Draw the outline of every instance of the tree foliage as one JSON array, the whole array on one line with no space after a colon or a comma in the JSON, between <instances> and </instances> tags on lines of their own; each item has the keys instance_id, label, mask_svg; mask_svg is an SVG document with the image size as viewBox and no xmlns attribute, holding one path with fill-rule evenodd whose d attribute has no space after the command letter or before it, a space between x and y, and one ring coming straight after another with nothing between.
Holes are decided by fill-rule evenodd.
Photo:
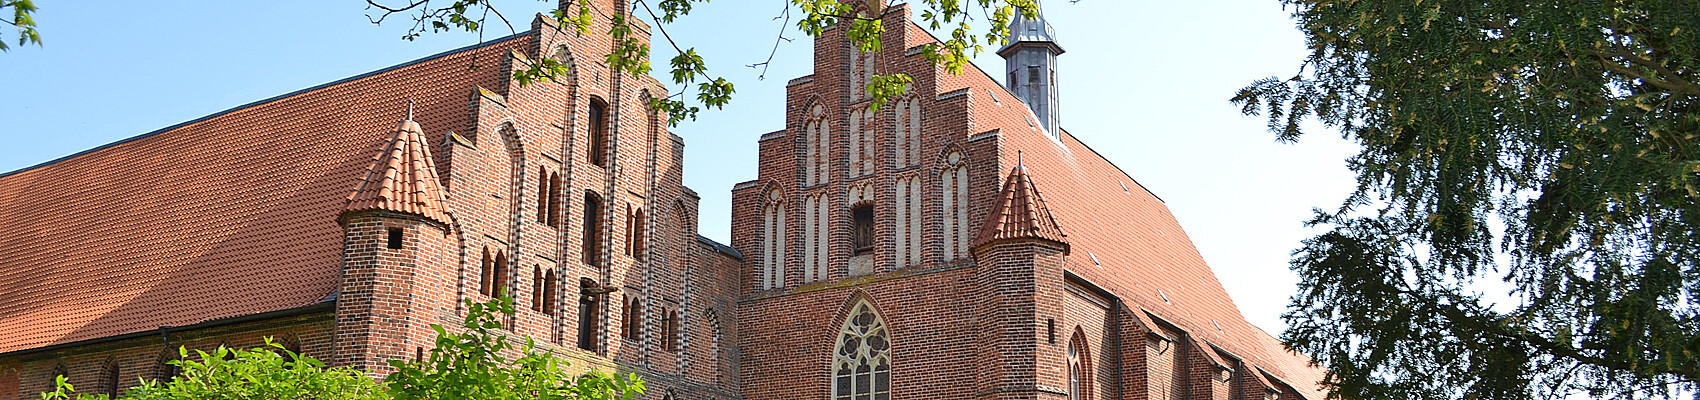
<instances>
[{"instance_id":1,"label":"tree foliage","mask_svg":"<svg viewBox=\"0 0 1700 400\"><path fill-rule=\"evenodd\" d=\"M649 45L634 38L629 18L646 18L677 53L669 62L669 77L682 89L665 97L649 99L649 107L668 115L669 126L694 119L704 107L718 109L730 102L736 86L724 77L711 76L703 57L694 48L681 46L668 32L667 27L689 14L700 0L630 0L631 13L596 8L590 0L577 0L549 13L560 29L585 34L599 28L614 39L614 49L602 60L614 71L638 77L650 74ZM957 75L988 45L1003 44L1009 35L1007 27L1017 11L1030 18L1037 12L1037 0L922 0L921 23L934 30L951 27L950 38L926 47L923 57ZM880 51L879 36L884 33L883 16L886 0L783 0L789 2L779 17L788 21L793 7L802 13L795 26L808 35L819 36L830 27L845 26L848 37L860 52ZM487 0L409 0L405 4L387 5L377 0L366 0L374 14L369 16L375 25L398 13L413 18L413 25L402 38L411 40L424 33L458 30L481 33L492 15L513 33L513 23ZM515 73L514 80L521 85L539 81L556 80L570 73L571 66L556 60L527 60L525 68ZM869 107L877 109L890 99L904 94L911 77L900 74L876 74L867 89L873 98ZM975 27L969 8L979 8L987 24L983 31ZM682 90L696 85L694 103L686 101ZM751 65L764 68L772 59Z\"/></svg>"},{"instance_id":2,"label":"tree foliage","mask_svg":"<svg viewBox=\"0 0 1700 400\"><path fill-rule=\"evenodd\" d=\"M39 45L41 41L33 15L37 9L32 0L0 0L0 14L10 13L10 18L0 17L0 23L5 23L13 26L16 30L18 36L17 44L21 46L32 43ZM4 37L0 35L0 51L8 51L10 47Z\"/></svg>"},{"instance_id":3,"label":"tree foliage","mask_svg":"<svg viewBox=\"0 0 1700 400\"><path fill-rule=\"evenodd\" d=\"M1255 81L1232 98L1249 115L1265 115L1278 141L1298 140L1302 121L1313 116L1363 147L1349 162L1359 187L1337 211L1319 211L1311 224L1332 228L1296 249L1293 265L1303 281L1287 315L1286 342L1327 366L1335 397L1360 399L1529 398L1580 395L1621 398L1687 395L1700 391L1700 298L1700 194L1700 35L1700 2L1688 0L1613 1L1287 0L1311 51L1296 77ZM1510 291L1496 303L1482 293Z\"/></svg>"},{"instance_id":4,"label":"tree foliage","mask_svg":"<svg viewBox=\"0 0 1700 400\"><path fill-rule=\"evenodd\" d=\"M121 398L139 400L242 399L403 400L411 399L580 400L628 400L644 392L643 380L630 373L624 376L592 370L575 376L564 369L570 365L548 353L539 352L529 337L516 349L503 332L499 316L515 313L511 296L482 303L467 303L468 313L460 329L452 331L441 325L432 325L438 336L428 358L413 361L393 360L389 363L397 369L380 382L350 367L327 368L321 361L292 352L266 338L265 347L239 350L220 346L214 352L179 350L180 359L168 362L181 367L182 375L168 381L142 380L139 386L127 390ZM105 400L108 396L77 393L62 375L58 377L55 391L41 394L41 400ZM516 352L520 357L509 361L504 355Z\"/></svg>"}]
</instances>

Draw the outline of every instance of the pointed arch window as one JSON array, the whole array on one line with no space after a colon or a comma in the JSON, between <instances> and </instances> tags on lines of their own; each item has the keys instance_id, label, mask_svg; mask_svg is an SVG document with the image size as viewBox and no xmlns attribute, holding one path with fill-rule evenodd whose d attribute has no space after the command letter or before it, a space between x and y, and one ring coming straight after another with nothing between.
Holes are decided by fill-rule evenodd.
<instances>
[{"instance_id":1,"label":"pointed arch window","mask_svg":"<svg viewBox=\"0 0 1700 400\"><path fill-rule=\"evenodd\" d=\"M101 368L101 384L100 388L101 392L106 394L108 399L117 399L120 388L120 371L119 366L115 357L110 356L103 361Z\"/></svg>"},{"instance_id":2,"label":"pointed arch window","mask_svg":"<svg viewBox=\"0 0 1700 400\"><path fill-rule=\"evenodd\" d=\"M544 276L541 267L534 265L532 291L531 308L533 311L542 312L545 299L544 295L545 291L543 290L544 282Z\"/></svg>"},{"instance_id":3,"label":"pointed arch window","mask_svg":"<svg viewBox=\"0 0 1700 400\"><path fill-rule=\"evenodd\" d=\"M1091 370L1089 366L1089 358L1083 333L1077 330L1071 339L1068 349L1068 388L1070 400L1091 400Z\"/></svg>"},{"instance_id":4,"label":"pointed arch window","mask_svg":"<svg viewBox=\"0 0 1700 400\"><path fill-rule=\"evenodd\" d=\"M970 238L968 219L968 173L964 157L960 152L952 151L945 156L946 165L941 174L942 224L942 228L944 239L942 245L943 259L948 261L967 256Z\"/></svg>"},{"instance_id":5,"label":"pointed arch window","mask_svg":"<svg viewBox=\"0 0 1700 400\"><path fill-rule=\"evenodd\" d=\"M622 329L623 337L628 340L634 341L638 341L642 340L642 330L643 306L641 297L627 297L626 306Z\"/></svg>"},{"instance_id":6,"label":"pointed arch window","mask_svg":"<svg viewBox=\"0 0 1700 400\"><path fill-rule=\"evenodd\" d=\"M601 196L592 191L586 191L583 212L583 229L581 250L583 254L583 261L585 265L600 269L600 245L603 241L601 239L601 210L603 202Z\"/></svg>"},{"instance_id":7,"label":"pointed arch window","mask_svg":"<svg viewBox=\"0 0 1700 400\"><path fill-rule=\"evenodd\" d=\"M545 195L550 192L548 187L549 183L547 170L543 167L539 165L538 170L538 192L536 208L536 222L541 223L548 223L548 212L549 196Z\"/></svg>"},{"instance_id":8,"label":"pointed arch window","mask_svg":"<svg viewBox=\"0 0 1700 400\"><path fill-rule=\"evenodd\" d=\"M824 183L828 180L827 168L831 142L832 141L830 125L825 122L825 108L818 104L811 107L809 118L805 128L805 155L804 182L805 186L812 186Z\"/></svg>"},{"instance_id":9,"label":"pointed arch window","mask_svg":"<svg viewBox=\"0 0 1700 400\"><path fill-rule=\"evenodd\" d=\"M601 167L606 167L608 133L607 114L608 104L601 99L593 96L590 100L588 115L588 137L589 145L587 151L587 161L594 165Z\"/></svg>"},{"instance_id":10,"label":"pointed arch window","mask_svg":"<svg viewBox=\"0 0 1700 400\"><path fill-rule=\"evenodd\" d=\"M834 350L832 384L834 400L888 400L890 389L891 347L883 320L866 300L861 300L855 307L843 324Z\"/></svg>"},{"instance_id":11,"label":"pointed arch window","mask_svg":"<svg viewBox=\"0 0 1700 400\"><path fill-rule=\"evenodd\" d=\"M494 271L492 254L486 246L482 252L480 267L479 283L479 291L481 295L493 297L492 283L494 282Z\"/></svg>"},{"instance_id":12,"label":"pointed arch window","mask_svg":"<svg viewBox=\"0 0 1700 400\"><path fill-rule=\"evenodd\" d=\"M546 206L547 216L545 220L547 225L554 227L559 227L560 201L560 193L561 179L558 172L550 172L549 175Z\"/></svg>"},{"instance_id":13,"label":"pointed arch window","mask_svg":"<svg viewBox=\"0 0 1700 400\"><path fill-rule=\"evenodd\" d=\"M812 282L826 279L827 263L829 252L829 233L830 223L829 202L825 194L817 194L805 197L804 276L804 282Z\"/></svg>"},{"instance_id":14,"label":"pointed arch window","mask_svg":"<svg viewBox=\"0 0 1700 400\"><path fill-rule=\"evenodd\" d=\"M497 251L493 261L493 280L491 286L492 292L491 297L509 296L508 290L508 260L504 251Z\"/></svg>"},{"instance_id":15,"label":"pointed arch window","mask_svg":"<svg viewBox=\"0 0 1700 400\"><path fill-rule=\"evenodd\" d=\"M633 208L628 205L627 217L626 255L639 262L644 262L646 239L645 231L646 223L646 218L644 210L640 207Z\"/></svg>"},{"instance_id":16,"label":"pointed arch window","mask_svg":"<svg viewBox=\"0 0 1700 400\"><path fill-rule=\"evenodd\" d=\"M675 352L679 350L680 335L678 316L677 310L669 309L666 312L662 320L661 329L661 340L664 341L663 346L666 351Z\"/></svg>"},{"instance_id":17,"label":"pointed arch window","mask_svg":"<svg viewBox=\"0 0 1700 400\"><path fill-rule=\"evenodd\" d=\"M912 166L920 163L921 145L921 119L920 102L918 97L911 96L905 99L896 101L893 114L893 144L895 151L894 160L898 168Z\"/></svg>"},{"instance_id":18,"label":"pointed arch window","mask_svg":"<svg viewBox=\"0 0 1700 400\"><path fill-rule=\"evenodd\" d=\"M898 179L894 187L894 209L896 231L893 238L895 245L894 257L895 259L894 268L902 268L919 265L921 256L922 222L921 209L921 178L916 176Z\"/></svg>"},{"instance_id":19,"label":"pointed arch window","mask_svg":"<svg viewBox=\"0 0 1700 400\"><path fill-rule=\"evenodd\" d=\"M556 314L557 303L559 302L559 296L557 292L556 274L554 269L550 269L544 273L542 288L542 294L543 302L541 308L542 313L552 316Z\"/></svg>"},{"instance_id":20,"label":"pointed arch window","mask_svg":"<svg viewBox=\"0 0 1700 400\"><path fill-rule=\"evenodd\" d=\"M761 289L770 289L785 286L785 275L783 267L785 260L785 233L786 229L784 196L778 189L768 191L763 209L762 220L762 254Z\"/></svg>"}]
</instances>

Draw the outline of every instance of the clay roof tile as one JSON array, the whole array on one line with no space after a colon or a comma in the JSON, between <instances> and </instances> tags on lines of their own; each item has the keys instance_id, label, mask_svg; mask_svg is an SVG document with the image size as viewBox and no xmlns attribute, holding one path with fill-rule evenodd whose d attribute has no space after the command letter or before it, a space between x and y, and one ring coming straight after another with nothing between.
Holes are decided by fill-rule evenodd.
<instances>
[{"instance_id":1,"label":"clay roof tile","mask_svg":"<svg viewBox=\"0 0 1700 400\"><path fill-rule=\"evenodd\" d=\"M1066 236L1051 214L1039 192L1026 172L1026 168L1019 165L1012 169L983 228L978 232L973 245L977 247L992 243L1017 239L1040 239L1062 244L1065 254L1069 251Z\"/></svg>"},{"instance_id":2,"label":"clay roof tile","mask_svg":"<svg viewBox=\"0 0 1700 400\"><path fill-rule=\"evenodd\" d=\"M449 220L445 213L443 198L435 165L418 123L412 120L411 116L400 124L384 142L383 149L376 155L353 192L348 197L344 213L364 211L386 211L415 215L447 225Z\"/></svg>"}]
</instances>

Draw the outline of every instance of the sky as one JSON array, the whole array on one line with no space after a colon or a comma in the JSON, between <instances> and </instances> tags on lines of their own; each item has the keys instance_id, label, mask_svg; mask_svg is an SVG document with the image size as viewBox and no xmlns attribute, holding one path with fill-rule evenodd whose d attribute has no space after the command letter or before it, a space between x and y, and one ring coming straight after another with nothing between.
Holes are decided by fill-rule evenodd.
<instances>
[{"instance_id":1,"label":"sky","mask_svg":"<svg viewBox=\"0 0 1700 400\"><path fill-rule=\"evenodd\" d=\"M1262 118L1245 116L1227 99L1254 79L1295 74L1307 51L1290 15L1276 0L1083 0L1076 3L1046 0L1044 10L1066 52L1058 58L1062 127L1112 161L1167 203L1248 321L1276 336L1285 327L1280 318L1298 280L1288 267L1291 251L1319 231L1302 226L1314 208L1334 209L1355 185L1343 159L1357 152L1356 145L1312 123L1310 134L1294 144L1277 143ZM40 0L37 20L44 45L17 47L0 54L0 76L7 80L6 96L0 96L0 173L12 171L241 105L477 43L477 36L464 33L426 34L413 41L401 40L410 20L396 19L372 25L363 0L108 2ZM812 71L812 39L777 20L788 0L697 3L693 13L666 29L679 45L703 53L712 74L727 77L738 88L732 104L672 130L687 140L685 182L702 196L701 234L728 243L731 185L755 178L757 136L784 128L784 82ZM555 7L555 1L496 0L497 6L519 31L529 27L533 14ZM974 61L984 70L1001 72L1003 63L991 45ZM673 50L657 41L653 58L662 67ZM506 26L492 21L486 39L511 34ZM767 74L746 66L766 60L774 52ZM0 38L16 44L16 32L0 30ZM977 13L969 23L983 29L986 19Z\"/></svg>"}]
</instances>

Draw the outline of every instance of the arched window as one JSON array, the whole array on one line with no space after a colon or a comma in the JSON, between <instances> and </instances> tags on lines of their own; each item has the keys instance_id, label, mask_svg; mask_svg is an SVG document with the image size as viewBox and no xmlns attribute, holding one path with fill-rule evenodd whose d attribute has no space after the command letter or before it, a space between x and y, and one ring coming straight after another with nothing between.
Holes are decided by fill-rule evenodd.
<instances>
[{"instance_id":1,"label":"arched window","mask_svg":"<svg viewBox=\"0 0 1700 400\"><path fill-rule=\"evenodd\" d=\"M588 138L589 144L587 158L590 163L597 166L606 167L606 159L608 129L607 118L607 104L598 97L591 97L588 115Z\"/></svg>"},{"instance_id":2,"label":"arched window","mask_svg":"<svg viewBox=\"0 0 1700 400\"><path fill-rule=\"evenodd\" d=\"M896 231L893 238L895 244L894 259L894 268L903 268L919 265L921 261L922 218L921 213L921 178L912 176L898 179L894 187L894 209Z\"/></svg>"},{"instance_id":3,"label":"arched window","mask_svg":"<svg viewBox=\"0 0 1700 400\"><path fill-rule=\"evenodd\" d=\"M597 328L600 323L598 316L601 308L600 299L601 295L594 282L587 279L581 281L581 288L579 298L577 341L577 346L581 349L594 352L598 349L596 334Z\"/></svg>"},{"instance_id":4,"label":"arched window","mask_svg":"<svg viewBox=\"0 0 1700 400\"><path fill-rule=\"evenodd\" d=\"M883 320L866 300L858 301L844 323L838 336L833 358L832 377L833 399L838 400L889 400L890 386L891 348Z\"/></svg>"},{"instance_id":5,"label":"arched window","mask_svg":"<svg viewBox=\"0 0 1700 400\"><path fill-rule=\"evenodd\" d=\"M120 390L120 370L116 358L110 356L103 361L101 368L101 384L100 388L101 392L106 394L108 399L116 399Z\"/></svg>"},{"instance_id":6,"label":"arched window","mask_svg":"<svg viewBox=\"0 0 1700 400\"><path fill-rule=\"evenodd\" d=\"M662 320L661 329L661 339L665 350L671 352L675 352L679 350L679 343L680 341L677 310L669 309L666 312Z\"/></svg>"},{"instance_id":7,"label":"arched window","mask_svg":"<svg viewBox=\"0 0 1700 400\"><path fill-rule=\"evenodd\" d=\"M804 182L805 186L812 186L821 184L826 182L828 178L828 165L832 138L830 132L830 125L825 120L825 108L817 104L810 108L809 120L806 124L805 131L806 141L804 150L805 154Z\"/></svg>"},{"instance_id":8,"label":"arched window","mask_svg":"<svg viewBox=\"0 0 1700 400\"><path fill-rule=\"evenodd\" d=\"M898 168L912 166L920 163L921 145L921 114L919 97L911 96L910 97L896 101L893 114L893 146L895 150L894 163Z\"/></svg>"},{"instance_id":9,"label":"arched window","mask_svg":"<svg viewBox=\"0 0 1700 400\"><path fill-rule=\"evenodd\" d=\"M487 246L482 251L479 280L478 284L480 294L487 296L493 297L493 290L492 285L495 279L494 274L493 258Z\"/></svg>"},{"instance_id":10,"label":"arched window","mask_svg":"<svg viewBox=\"0 0 1700 400\"><path fill-rule=\"evenodd\" d=\"M538 192L536 208L536 222L541 223L547 223L549 214L548 209L550 198L547 194L550 193L549 184L549 175L547 171L543 166L538 166Z\"/></svg>"},{"instance_id":11,"label":"arched window","mask_svg":"<svg viewBox=\"0 0 1700 400\"><path fill-rule=\"evenodd\" d=\"M953 151L946 155L946 166L941 172L941 186L943 234L942 252L945 262L968 256L969 243L971 239L968 222L968 187L967 168L961 153Z\"/></svg>"},{"instance_id":12,"label":"arched window","mask_svg":"<svg viewBox=\"0 0 1700 400\"><path fill-rule=\"evenodd\" d=\"M549 175L549 182L547 194L546 209L547 213L546 224L550 226L559 227L560 201L560 192L561 180L558 172L551 172Z\"/></svg>"},{"instance_id":13,"label":"arched window","mask_svg":"<svg viewBox=\"0 0 1700 400\"><path fill-rule=\"evenodd\" d=\"M761 289L770 289L784 286L786 277L784 272L785 256L785 232L787 226L785 222L786 212L783 193L774 188L767 193L762 215L762 254Z\"/></svg>"},{"instance_id":14,"label":"arched window","mask_svg":"<svg viewBox=\"0 0 1700 400\"><path fill-rule=\"evenodd\" d=\"M827 263L829 251L830 203L824 193L805 197L804 282L826 280Z\"/></svg>"},{"instance_id":15,"label":"arched window","mask_svg":"<svg viewBox=\"0 0 1700 400\"><path fill-rule=\"evenodd\" d=\"M156 358L156 380L162 383L174 380L181 372L181 367L171 362L179 359L178 347L167 345Z\"/></svg>"},{"instance_id":16,"label":"arched window","mask_svg":"<svg viewBox=\"0 0 1700 400\"><path fill-rule=\"evenodd\" d=\"M583 263L588 266L600 268L601 221L602 198L594 192L586 190L583 213L584 228L582 238Z\"/></svg>"},{"instance_id":17,"label":"arched window","mask_svg":"<svg viewBox=\"0 0 1700 400\"><path fill-rule=\"evenodd\" d=\"M644 262L646 217L643 209L640 207L633 209L628 206L627 219L626 254L639 262Z\"/></svg>"},{"instance_id":18,"label":"arched window","mask_svg":"<svg viewBox=\"0 0 1700 400\"><path fill-rule=\"evenodd\" d=\"M532 299L531 307L533 311L542 312L544 299L543 280L544 278L542 273L541 266L534 266L532 292Z\"/></svg>"},{"instance_id":19,"label":"arched window","mask_svg":"<svg viewBox=\"0 0 1700 400\"><path fill-rule=\"evenodd\" d=\"M1089 367L1089 359L1085 344L1085 337L1078 329L1070 341L1068 349L1068 380L1070 400L1091 400L1091 375L1092 371Z\"/></svg>"},{"instance_id":20,"label":"arched window","mask_svg":"<svg viewBox=\"0 0 1700 400\"><path fill-rule=\"evenodd\" d=\"M493 263L493 281L491 285L493 297L499 297L512 295L508 291L508 261L504 251L497 251Z\"/></svg>"},{"instance_id":21,"label":"arched window","mask_svg":"<svg viewBox=\"0 0 1700 400\"><path fill-rule=\"evenodd\" d=\"M643 306L641 297L636 297L628 296L627 298L622 330L623 338L634 341L638 341L642 339L641 328L642 328Z\"/></svg>"},{"instance_id":22,"label":"arched window","mask_svg":"<svg viewBox=\"0 0 1700 400\"><path fill-rule=\"evenodd\" d=\"M559 295L557 292L557 287L555 271L552 269L546 272L543 279L542 291L544 300L541 312L551 316L555 315L557 310L557 304L559 301Z\"/></svg>"},{"instance_id":23,"label":"arched window","mask_svg":"<svg viewBox=\"0 0 1700 400\"><path fill-rule=\"evenodd\" d=\"M850 180L872 172L864 166L864 159L872 156L866 152L864 143L872 141L866 131L871 128L869 123L871 119L867 116L873 112L864 107L852 107L849 117L849 132L850 138L848 160L848 168Z\"/></svg>"}]
</instances>

